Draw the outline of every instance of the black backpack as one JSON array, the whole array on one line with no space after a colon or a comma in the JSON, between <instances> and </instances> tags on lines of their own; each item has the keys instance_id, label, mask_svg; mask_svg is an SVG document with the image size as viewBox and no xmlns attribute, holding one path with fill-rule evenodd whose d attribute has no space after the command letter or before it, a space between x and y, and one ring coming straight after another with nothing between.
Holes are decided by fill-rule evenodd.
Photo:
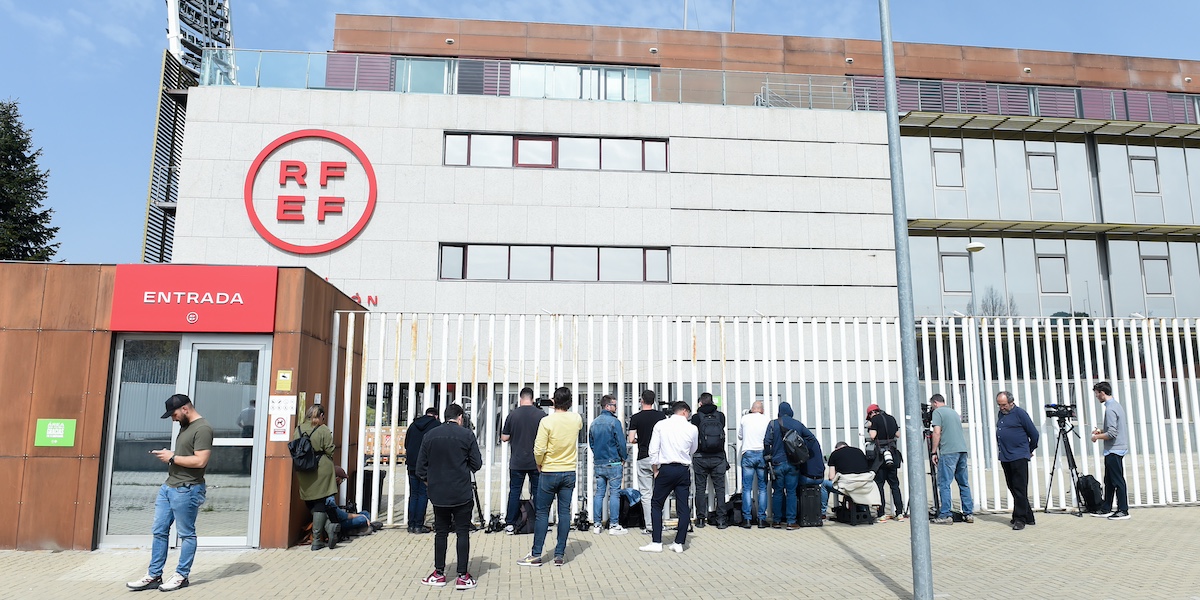
<instances>
[{"instance_id":1,"label":"black backpack","mask_svg":"<svg viewBox=\"0 0 1200 600\"><path fill-rule=\"evenodd\" d=\"M1080 476L1076 484L1079 497L1084 506L1084 510L1088 512L1095 512L1099 511L1103 502L1103 492L1100 484L1091 474Z\"/></svg>"},{"instance_id":2,"label":"black backpack","mask_svg":"<svg viewBox=\"0 0 1200 600\"><path fill-rule=\"evenodd\" d=\"M782 442L786 458L791 466L801 467L805 465L811 457L811 453L807 447L803 438L797 430L787 429L783 429ZM780 426L782 430L782 424Z\"/></svg>"},{"instance_id":3,"label":"black backpack","mask_svg":"<svg viewBox=\"0 0 1200 600\"><path fill-rule=\"evenodd\" d=\"M519 500L518 512L513 524L514 528L514 534L530 534L534 533L536 517L536 512L532 500Z\"/></svg>"},{"instance_id":4,"label":"black backpack","mask_svg":"<svg viewBox=\"0 0 1200 600\"><path fill-rule=\"evenodd\" d=\"M718 413L716 411L702 416L698 425L698 451L702 453L711 454L715 454L724 452L724 442L725 430Z\"/></svg>"},{"instance_id":5,"label":"black backpack","mask_svg":"<svg viewBox=\"0 0 1200 600\"><path fill-rule=\"evenodd\" d=\"M299 435L296 439L289 442L288 446L293 462L294 470L305 472L316 470L318 466L320 457L317 453L312 445L310 438L311 433L304 433L298 426L297 429Z\"/></svg>"}]
</instances>

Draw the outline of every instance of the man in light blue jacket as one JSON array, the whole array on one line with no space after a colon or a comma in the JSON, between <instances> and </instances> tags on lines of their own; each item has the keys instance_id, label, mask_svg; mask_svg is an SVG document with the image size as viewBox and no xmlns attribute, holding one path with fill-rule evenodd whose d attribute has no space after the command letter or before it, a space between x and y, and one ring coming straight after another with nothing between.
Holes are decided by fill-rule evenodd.
<instances>
[{"instance_id":1,"label":"man in light blue jacket","mask_svg":"<svg viewBox=\"0 0 1200 600\"><path fill-rule=\"evenodd\" d=\"M617 407L617 401L613 395L604 395L601 400L602 410L589 427L589 445L593 459L595 478L595 489L593 497L593 533L598 534L603 532L602 522L605 496L608 495L610 525L608 531L610 535L621 535L629 532L619 524L619 493L623 479L623 464L627 457L627 450L621 422L615 414Z\"/></svg>"}]
</instances>

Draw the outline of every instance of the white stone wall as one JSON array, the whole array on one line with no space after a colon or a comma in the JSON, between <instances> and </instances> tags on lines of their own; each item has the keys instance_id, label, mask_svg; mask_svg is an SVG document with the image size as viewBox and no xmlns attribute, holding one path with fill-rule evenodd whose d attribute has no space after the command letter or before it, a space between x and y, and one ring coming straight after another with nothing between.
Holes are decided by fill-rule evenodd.
<instances>
[{"instance_id":1,"label":"white stone wall","mask_svg":"<svg viewBox=\"0 0 1200 600\"><path fill-rule=\"evenodd\" d=\"M730 315L893 316L897 313L885 124L883 113L356 92L201 87L191 90L174 251L175 263L304 265L351 294L378 296L378 310L435 312ZM306 127L327 129L348 137L364 150L377 172L380 198L372 220L354 241L326 254L296 255L271 247L250 225L241 194L253 157L277 136ZM439 242L670 246L672 283L602 283L438 281ZM669 138L669 174L442 166L444 131Z\"/></svg>"}]
</instances>

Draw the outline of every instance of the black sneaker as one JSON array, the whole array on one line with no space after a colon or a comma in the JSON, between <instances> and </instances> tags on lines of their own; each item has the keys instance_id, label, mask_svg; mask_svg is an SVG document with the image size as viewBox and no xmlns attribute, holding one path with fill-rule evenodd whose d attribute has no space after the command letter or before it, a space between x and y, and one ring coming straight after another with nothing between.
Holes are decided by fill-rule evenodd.
<instances>
[{"instance_id":1,"label":"black sneaker","mask_svg":"<svg viewBox=\"0 0 1200 600\"><path fill-rule=\"evenodd\" d=\"M743 521L740 526L741 528L746 529L751 529L752 527L751 523L747 521Z\"/></svg>"},{"instance_id":2,"label":"black sneaker","mask_svg":"<svg viewBox=\"0 0 1200 600\"><path fill-rule=\"evenodd\" d=\"M705 521L701 519L694 521L694 526L697 528L704 528L706 525Z\"/></svg>"},{"instance_id":3,"label":"black sneaker","mask_svg":"<svg viewBox=\"0 0 1200 600\"><path fill-rule=\"evenodd\" d=\"M1122 511L1116 511L1109 516L1107 520L1127 520L1131 518L1128 512Z\"/></svg>"}]
</instances>

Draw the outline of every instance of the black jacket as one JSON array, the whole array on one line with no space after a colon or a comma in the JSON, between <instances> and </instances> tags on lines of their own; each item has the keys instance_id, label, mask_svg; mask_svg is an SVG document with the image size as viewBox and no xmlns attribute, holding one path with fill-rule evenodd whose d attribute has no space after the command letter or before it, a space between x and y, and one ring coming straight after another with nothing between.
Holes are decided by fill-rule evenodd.
<instances>
[{"instance_id":1,"label":"black jacket","mask_svg":"<svg viewBox=\"0 0 1200 600\"><path fill-rule=\"evenodd\" d=\"M427 483L429 500L434 506L445 507L461 506L471 501L473 497L471 482L472 473L479 470L482 465L481 453L475 436L468 430L454 423L448 423L427 433L424 437L416 463L416 476Z\"/></svg>"},{"instance_id":2,"label":"black jacket","mask_svg":"<svg viewBox=\"0 0 1200 600\"><path fill-rule=\"evenodd\" d=\"M415 474L417 461L423 440L427 432L441 424L436 417L428 415L423 415L413 421L406 431L405 442L405 449L407 468L410 474Z\"/></svg>"},{"instance_id":3,"label":"black jacket","mask_svg":"<svg viewBox=\"0 0 1200 600\"><path fill-rule=\"evenodd\" d=\"M725 446L725 431L726 423L724 414L718 411L716 404L710 404L700 405L692 416L690 422L698 428L705 417L715 413L721 425L723 433L722 436L722 445ZM725 457L725 451L715 453L707 453L698 450L695 454L696 457Z\"/></svg>"}]
</instances>

